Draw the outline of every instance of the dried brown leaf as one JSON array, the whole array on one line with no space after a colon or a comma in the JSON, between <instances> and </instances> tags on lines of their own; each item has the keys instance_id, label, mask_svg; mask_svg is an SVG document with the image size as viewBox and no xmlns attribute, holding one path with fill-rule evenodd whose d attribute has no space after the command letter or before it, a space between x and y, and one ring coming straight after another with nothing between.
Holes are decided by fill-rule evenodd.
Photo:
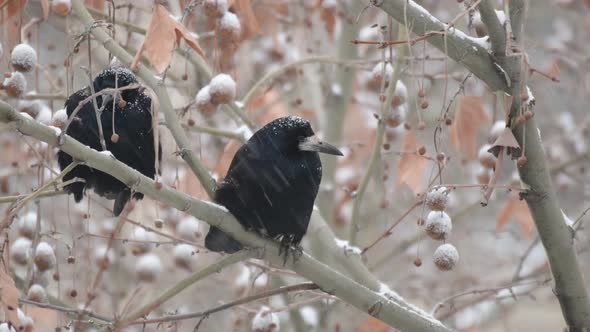
<instances>
[{"instance_id":1,"label":"dried brown leaf","mask_svg":"<svg viewBox=\"0 0 590 332\"><path fill-rule=\"evenodd\" d=\"M42 8L43 14L43 20L47 20L48 19L49 11L49 0L40 0Z\"/></svg>"},{"instance_id":2,"label":"dried brown leaf","mask_svg":"<svg viewBox=\"0 0 590 332\"><path fill-rule=\"evenodd\" d=\"M360 324L355 330L355 332L388 332L392 330L391 327L386 324L380 320L376 318L372 317L369 317Z\"/></svg>"},{"instance_id":3,"label":"dried brown leaf","mask_svg":"<svg viewBox=\"0 0 590 332\"><path fill-rule=\"evenodd\" d=\"M142 54L145 54L158 73L161 73L167 68L171 61L174 47L179 44L181 38L200 55L204 57L203 53L197 42L193 38L188 30L179 22L171 16L164 6L156 4L154 11L147 30L146 36L142 45L131 64L133 70L138 64Z\"/></svg>"},{"instance_id":4,"label":"dried brown leaf","mask_svg":"<svg viewBox=\"0 0 590 332\"><path fill-rule=\"evenodd\" d=\"M477 156L477 133L481 125L490 121L489 117L483 108L480 96L459 96L457 102L457 108L452 125L449 132L450 143L457 147L465 156L469 160L474 160Z\"/></svg>"},{"instance_id":5,"label":"dried brown leaf","mask_svg":"<svg viewBox=\"0 0 590 332\"><path fill-rule=\"evenodd\" d=\"M523 235L528 238L532 235L534 228L534 222L528 206L524 200L520 200L517 195L511 195L498 214L496 218L496 231L500 231L513 217L518 224L519 224Z\"/></svg>"},{"instance_id":6,"label":"dried brown leaf","mask_svg":"<svg viewBox=\"0 0 590 332\"><path fill-rule=\"evenodd\" d=\"M502 150L501 147L506 147L511 155L512 154L513 158L520 156L520 147L517 141L510 128L506 127L496 140L492 145L492 147L487 151L495 155L497 159L499 154Z\"/></svg>"},{"instance_id":7,"label":"dried brown leaf","mask_svg":"<svg viewBox=\"0 0 590 332\"><path fill-rule=\"evenodd\" d=\"M234 7L236 12L241 14L240 16L242 24L245 28L244 36L249 36L260 33L261 29L256 15L252 7L251 0L234 0Z\"/></svg>"},{"instance_id":8,"label":"dried brown leaf","mask_svg":"<svg viewBox=\"0 0 590 332\"><path fill-rule=\"evenodd\" d=\"M3 13L0 16L0 24L4 23L17 14L22 10L27 0L0 0L0 13Z\"/></svg>"},{"instance_id":9,"label":"dried brown leaf","mask_svg":"<svg viewBox=\"0 0 590 332\"><path fill-rule=\"evenodd\" d=\"M17 314L17 310L19 302L18 300L20 295L19 291L16 287L14 281L5 269L5 266L0 266L0 302L3 308L5 314L7 318L13 325L20 326L20 323Z\"/></svg>"},{"instance_id":10,"label":"dried brown leaf","mask_svg":"<svg viewBox=\"0 0 590 332\"><path fill-rule=\"evenodd\" d=\"M105 6L105 0L86 0L85 3L85 4L90 6L98 10L103 10Z\"/></svg>"},{"instance_id":11,"label":"dried brown leaf","mask_svg":"<svg viewBox=\"0 0 590 332\"><path fill-rule=\"evenodd\" d=\"M428 161L424 158L410 153L404 153L398 161L396 184L398 186L405 184L416 194L421 192L423 181L423 174ZM401 148L402 151L417 151L421 145L417 140L413 131L411 130L407 130Z\"/></svg>"}]
</instances>

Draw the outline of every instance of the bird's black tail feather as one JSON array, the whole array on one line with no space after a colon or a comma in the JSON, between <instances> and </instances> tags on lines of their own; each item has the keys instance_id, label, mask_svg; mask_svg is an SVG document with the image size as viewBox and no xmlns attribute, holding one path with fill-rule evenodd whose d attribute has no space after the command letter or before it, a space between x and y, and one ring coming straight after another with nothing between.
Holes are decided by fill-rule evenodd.
<instances>
[{"instance_id":1,"label":"bird's black tail feather","mask_svg":"<svg viewBox=\"0 0 590 332\"><path fill-rule=\"evenodd\" d=\"M242 245L238 242L225 233L219 229L212 226L206 236L205 241L205 247L209 250L217 252L225 252L230 254L238 251L242 249Z\"/></svg>"},{"instance_id":2,"label":"bird's black tail feather","mask_svg":"<svg viewBox=\"0 0 590 332\"><path fill-rule=\"evenodd\" d=\"M117 194L114 204L113 211L114 216L117 217L120 215L130 198L131 196L130 190L127 189L122 191Z\"/></svg>"}]
</instances>

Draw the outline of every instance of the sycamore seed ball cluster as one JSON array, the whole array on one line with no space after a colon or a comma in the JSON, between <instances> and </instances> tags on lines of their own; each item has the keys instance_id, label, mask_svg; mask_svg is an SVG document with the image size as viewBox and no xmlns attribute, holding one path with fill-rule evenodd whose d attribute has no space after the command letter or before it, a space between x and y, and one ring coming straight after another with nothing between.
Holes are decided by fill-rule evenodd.
<instances>
[{"instance_id":1,"label":"sycamore seed ball cluster","mask_svg":"<svg viewBox=\"0 0 590 332\"><path fill-rule=\"evenodd\" d=\"M428 214L424 223L424 227L425 231L432 239L440 241L447 241L450 237L452 229L452 222L450 216L445 212L449 202L450 189L442 186L433 188L426 194L425 201L426 206L431 210ZM433 261L439 270L444 271L452 270L459 260L459 253L452 244L446 243L437 248L433 255ZM414 264L418 266L422 264Z\"/></svg>"}]
</instances>

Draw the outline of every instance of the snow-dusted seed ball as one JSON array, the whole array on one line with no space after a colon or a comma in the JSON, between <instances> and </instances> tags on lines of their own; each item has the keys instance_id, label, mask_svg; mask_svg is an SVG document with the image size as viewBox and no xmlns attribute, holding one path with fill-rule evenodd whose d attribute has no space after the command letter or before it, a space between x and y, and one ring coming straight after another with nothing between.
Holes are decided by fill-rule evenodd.
<instances>
[{"instance_id":1,"label":"snow-dusted seed ball","mask_svg":"<svg viewBox=\"0 0 590 332\"><path fill-rule=\"evenodd\" d=\"M19 218L17 226L18 232L20 235L30 239L33 239L36 230L37 218L37 213L32 211L28 211L23 217Z\"/></svg>"},{"instance_id":2,"label":"snow-dusted seed ball","mask_svg":"<svg viewBox=\"0 0 590 332\"><path fill-rule=\"evenodd\" d=\"M115 254L113 249L109 249L106 245L101 245L97 247L96 247L94 251L94 258L97 265L102 268L108 268L115 260Z\"/></svg>"},{"instance_id":3,"label":"snow-dusted seed ball","mask_svg":"<svg viewBox=\"0 0 590 332\"><path fill-rule=\"evenodd\" d=\"M160 259L157 255L153 254L147 254L140 257L137 262L136 268L136 272L139 280L146 282L154 282L158 277L162 271L162 267Z\"/></svg>"},{"instance_id":4,"label":"snow-dusted seed ball","mask_svg":"<svg viewBox=\"0 0 590 332\"><path fill-rule=\"evenodd\" d=\"M476 173L476 177L478 184L484 185L489 183L490 179L490 170L482 166L480 166L477 171Z\"/></svg>"},{"instance_id":5,"label":"snow-dusted seed ball","mask_svg":"<svg viewBox=\"0 0 590 332\"><path fill-rule=\"evenodd\" d=\"M117 224L117 218L116 218L110 217L112 218L105 218L100 225L100 232L102 235L109 236L115 232Z\"/></svg>"},{"instance_id":6,"label":"snow-dusted seed ball","mask_svg":"<svg viewBox=\"0 0 590 332\"><path fill-rule=\"evenodd\" d=\"M206 16L214 18L220 17L226 13L228 9L228 5L227 0L204 0L203 3L203 10Z\"/></svg>"},{"instance_id":7,"label":"snow-dusted seed ball","mask_svg":"<svg viewBox=\"0 0 590 332\"><path fill-rule=\"evenodd\" d=\"M210 86L208 85L200 89L195 98L195 101L197 109L201 112L205 114L210 114L214 112L218 108L211 101Z\"/></svg>"},{"instance_id":8,"label":"snow-dusted seed ball","mask_svg":"<svg viewBox=\"0 0 590 332\"><path fill-rule=\"evenodd\" d=\"M451 270L458 263L459 259L459 254L457 250L453 245L449 244L443 244L437 248L433 256L434 263L440 270L445 271Z\"/></svg>"},{"instance_id":9,"label":"snow-dusted seed ball","mask_svg":"<svg viewBox=\"0 0 590 332\"><path fill-rule=\"evenodd\" d=\"M209 85L209 90L211 101L214 105L228 103L234 99L236 95L236 83L230 75L224 74L217 74L211 81Z\"/></svg>"},{"instance_id":10,"label":"snow-dusted seed ball","mask_svg":"<svg viewBox=\"0 0 590 332\"><path fill-rule=\"evenodd\" d=\"M431 210L440 211L444 211L447 206L449 198L449 190L445 187L436 187L429 191L426 195L425 203Z\"/></svg>"},{"instance_id":11,"label":"snow-dusted seed ball","mask_svg":"<svg viewBox=\"0 0 590 332\"><path fill-rule=\"evenodd\" d=\"M265 306L262 306L259 310L255 316L252 321L252 332L278 332L280 329L280 325L278 316L274 313L269 310L271 309Z\"/></svg>"},{"instance_id":12,"label":"snow-dusted seed ball","mask_svg":"<svg viewBox=\"0 0 590 332\"><path fill-rule=\"evenodd\" d=\"M0 323L0 332L16 332L16 330L10 322L4 322Z\"/></svg>"},{"instance_id":13,"label":"snow-dusted seed ball","mask_svg":"<svg viewBox=\"0 0 590 332\"><path fill-rule=\"evenodd\" d=\"M176 266L184 269L191 270L191 264L195 257L195 249L193 246L186 244L179 244L174 247L174 261Z\"/></svg>"},{"instance_id":14,"label":"snow-dusted seed ball","mask_svg":"<svg viewBox=\"0 0 590 332\"><path fill-rule=\"evenodd\" d=\"M154 246L154 244L150 242L155 240L154 234L145 230L145 229L140 227L136 227L133 233L132 252L135 255L141 255L146 253L150 251Z\"/></svg>"},{"instance_id":15,"label":"snow-dusted seed ball","mask_svg":"<svg viewBox=\"0 0 590 332\"><path fill-rule=\"evenodd\" d=\"M493 144L502 133L506 127L506 122L504 121L496 121L492 126L488 135L488 143Z\"/></svg>"},{"instance_id":16,"label":"snow-dusted seed ball","mask_svg":"<svg viewBox=\"0 0 590 332\"><path fill-rule=\"evenodd\" d=\"M220 39L224 41L234 42L238 40L240 36L241 32L241 25L239 20L237 16L232 12L226 11L221 17L218 21L216 29L216 36Z\"/></svg>"},{"instance_id":17,"label":"snow-dusted seed ball","mask_svg":"<svg viewBox=\"0 0 590 332\"><path fill-rule=\"evenodd\" d=\"M452 225L450 217L443 211L431 211L428 215L426 220L425 227L426 233L432 238L436 240L443 240L447 239L450 235L452 230Z\"/></svg>"},{"instance_id":18,"label":"snow-dusted seed ball","mask_svg":"<svg viewBox=\"0 0 590 332\"><path fill-rule=\"evenodd\" d=\"M56 263L56 257L53 249L48 243L44 242L40 242L36 247L34 261L39 271L44 271L52 269Z\"/></svg>"},{"instance_id":19,"label":"snow-dusted seed ball","mask_svg":"<svg viewBox=\"0 0 590 332\"><path fill-rule=\"evenodd\" d=\"M66 123L67 123L68 118L66 109L60 109L53 114L52 122L51 125L60 128L64 128Z\"/></svg>"},{"instance_id":20,"label":"snow-dusted seed ball","mask_svg":"<svg viewBox=\"0 0 590 332\"><path fill-rule=\"evenodd\" d=\"M7 95L11 97L19 97L23 94L27 87L27 83L26 79L22 73L15 71L10 74L10 76L6 77L3 82L3 87L6 91Z\"/></svg>"},{"instance_id":21,"label":"snow-dusted seed ball","mask_svg":"<svg viewBox=\"0 0 590 332\"><path fill-rule=\"evenodd\" d=\"M483 145L482 145L478 152L478 159L481 165L488 169L493 169L495 165L496 161L496 159L494 155L487 151L491 148L491 144L485 144Z\"/></svg>"},{"instance_id":22,"label":"snow-dusted seed ball","mask_svg":"<svg viewBox=\"0 0 590 332\"><path fill-rule=\"evenodd\" d=\"M181 220L178 224L176 228L176 232L179 237L185 240L190 241L194 241L202 235L199 231L199 222L195 219L191 217L186 217Z\"/></svg>"},{"instance_id":23,"label":"snow-dusted seed ball","mask_svg":"<svg viewBox=\"0 0 590 332\"><path fill-rule=\"evenodd\" d=\"M379 62L372 70L367 83L368 88L373 91L380 91L383 79L385 78L385 85L388 84L393 74L393 68L390 63Z\"/></svg>"},{"instance_id":24,"label":"snow-dusted seed ball","mask_svg":"<svg viewBox=\"0 0 590 332\"><path fill-rule=\"evenodd\" d=\"M29 289L27 293L27 298L32 301L43 303L47 301L47 296L46 291L44 287L38 284L33 284Z\"/></svg>"},{"instance_id":25,"label":"snow-dusted seed ball","mask_svg":"<svg viewBox=\"0 0 590 332\"><path fill-rule=\"evenodd\" d=\"M28 262L31 254L32 248L32 241L25 237L18 237L12 244L10 250L11 257L14 262L20 265L26 265Z\"/></svg>"},{"instance_id":26,"label":"snow-dusted seed ball","mask_svg":"<svg viewBox=\"0 0 590 332\"><path fill-rule=\"evenodd\" d=\"M391 105L392 107L396 108L405 103L406 103L408 97L408 93L407 88L404 83L400 80L397 80L395 89L394 94Z\"/></svg>"},{"instance_id":27,"label":"snow-dusted seed ball","mask_svg":"<svg viewBox=\"0 0 590 332\"><path fill-rule=\"evenodd\" d=\"M39 112L36 118L37 121L41 123L46 125L50 125L51 123L52 116L52 112L50 108L46 105L42 104Z\"/></svg>"},{"instance_id":28,"label":"snow-dusted seed ball","mask_svg":"<svg viewBox=\"0 0 590 332\"><path fill-rule=\"evenodd\" d=\"M25 332L29 332L33 331L34 326L34 322L32 318L28 316L27 317L21 309L17 309L17 315L20 322L21 330L24 330Z\"/></svg>"},{"instance_id":29,"label":"snow-dusted seed ball","mask_svg":"<svg viewBox=\"0 0 590 332\"><path fill-rule=\"evenodd\" d=\"M44 106L43 103L37 100L19 100L19 101L16 108L19 112L22 112L27 114L34 118L36 118L39 114L43 106Z\"/></svg>"},{"instance_id":30,"label":"snow-dusted seed ball","mask_svg":"<svg viewBox=\"0 0 590 332\"><path fill-rule=\"evenodd\" d=\"M71 1L69 0L53 0L52 5L52 11L56 14L62 16L67 16L71 9Z\"/></svg>"},{"instance_id":31,"label":"snow-dusted seed ball","mask_svg":"<svg viewBox=\"0 0 590 332\"><path fill-rule=\"evenodd\" d=\"M37 62L37 55L35 49L29 45L23 43L15 46L11 54L11 58L10 62L12 66L16 71L23 72L28 72L32 70L35 66Z\"/></svg>"}]
</instances>

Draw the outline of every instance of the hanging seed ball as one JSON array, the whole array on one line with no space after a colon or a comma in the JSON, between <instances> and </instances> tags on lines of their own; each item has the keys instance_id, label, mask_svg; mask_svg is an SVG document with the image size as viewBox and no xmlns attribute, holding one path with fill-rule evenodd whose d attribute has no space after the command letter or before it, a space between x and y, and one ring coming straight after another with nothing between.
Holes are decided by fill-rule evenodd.
<instances>
[{"instance_id":1,"label":"hanging seed ball","mask_svg":"<svg viewBox=\"0 0 590 332\"><path fill-rule=\"evenodd\" d=\"M52 11L56 14L60 16L67 16L71 9L71 1L69 0L53 0L52 5Z\"/></svg>"},{"instance_id":2,"label":"hanging seed ball","mask_svg":"<svg viewBox=\"0 0 590 332\"><path fill-rule=\"evenodd\" d=\"M73 298L77 297L78 294L76 289L72 289L71 291L70 289L69 296Z\"/></svg>"},{"instance_id":3,"label":"hanging seed ball","mask_svg":"<svg viewBox=\"0 0 590 332\"><path fill-rule=\"evenodd\" d=\"M48 243L44 242L40 242L37 246L35 253L34 261L36 266L39 271L46 271L51 269L55 266L56 262L56 257L53 249Z\"/></svg>"},{"instance_id":4,"label":"hanging seed ball","mask_svg":"<svg viewBox=\"0 0 590 332\"><path fill-rule=\"evenodd\" d=\"M32 211L28 211L23 217L19 218L17 226L18 231L19 235L20 235L32 240L36 232L37 218L37 213Z\"/></svg>"},{"instance_id":5,"label":"hanging seed ball","mask_svg":"<svg viewBox=\"0 0 590 332\"><path fill-rule=\"evenodd\" d=\"M76 260L75 257L70 255L70 256L67 257L67 263L70 264L74 264Z\"/></svg>"},{"instance_id":6,"label":"hanging seed ball","mask_svg":"<svg viewBox=\"0 0 590 332\"><path fill-rule=\"evenodd\" d=\"M527 120L531 119L534 115L532 111L528 110L524 112L524 116L526 120Z\"/></svg>"},{"instance_id":7,"label":"hanging seed ball","mask_svg":"<svg viewBox=\"0 0 590 332\"><path fill-rule=\"evenodd\" d=\"M420 98L424 98L426 95L425 89L424 88L420 88L418 92L418 97Z\"/></svg>"},{"instance_id":8,"label":"hanging seed ball","mask_svg":"<svg viewBox=\"0 0 590 332\"><path fill-rule=\"evenodd\" d=\"M210 114L216 111L216 106L211 102L210 87L209 85L206 86L200 89L195 98L195 102L197 109L201 112L205 114Z\"/></svg>"},{"instance_id":9,"label":"hanging seed ball","mask_svg":"<svg viewBox=\"0 0 590 332\"><path fill-rule=\"evenodd\" d=\"M190 270L192 262L196 258L195 253L195 249L193 246L186 244L179 244L174 247L174 254L173 252L175 266L185 269Z\"/></svg>"},{"instance_id":10,"label":"hanging seed ball","mask_svg":"<svg viewBox=\"0 0 590 332\"><path fill-rule=\"evenodd\" d=\"M445 125L449 126L452 125L452 119L450 118L446 118L445 121Z\"/></svg>"},{"instance_id":11,"label":"hanging seed ball","mask_svg":"<svg viewBox=\"0 0 590 332\"><path fill-rule=\"evenodd\" d=\"M187 121L187 124L191 127L193 127L195 124L195 120L191 118L190 117Z\"/></svg>"},{"instance_id":12,"label":"hanging seed ball","mask_svg":"<svg viewBox=\"0 0 590 332\"><path fill-rule=\"evenodd\" d=\"M280 330L279 318L277 314L271 311L269 307L262 306L258 312L255 316L252 321L251 330L254 332L276 332Z\"/></svg>"},{"instance_id":13,"label":"hanging seed ball","mask_svg":"<svg viewBox=\"0 0 590 332\"><path fill-rule=\"evenodd\" d=\"M394 128L400 125L402 121L402 117L401 114L387 114L385 118L385 123L388 127L393 128Z\"/></svg>"},{"instance_id":14,"label":"hanging seed ball","mask_svg":"<svg viewBox=\"0 0 590 332\"><path fill-rule=\"evenodd\" d=\"M385 150L389 150L390 148L390 144L388 143L384 143L383 145L383 149Z\"/></svg>"},{"instance_id":15,"label":"hanging seed ball","mask_svg":"<svg viewBox=\"0 0 590 332\"><path fill-rule=\"evenodd\" d=\"M490 179L490 177L489 170L485 168L482 167L478 172L476 176L476 177L478 184L484 185L489 183Z\"/></svg>"},{"instance_id":16,"label":"hanging seed ball","mask_svg":"<svg viewBox=\"0 0 590 332\"><path fill-rule=\"evenodd\" d=\"M220 17L226 13L228 9L228 5L227 0L206 0L204 1L203 2L203 11L205 15L212 18L216 18Z\"/></svg>"},{"instance_id":17,"label":"hanging seed ball","mask_svg":"<svg viewBox=\"0 0 590 332\"><path fill-rule=\"evenodd\" d=\"M440 162L444 162L445 158L446 158L445 154L441 152L442 153L438 153L436 157L437 161Z\"/></svg>"},{"instance_id":18,"label":"hanging seed ball","mask_svg":"<svg viewBox=\"0 0 590 332\"><path fill-rule=\"evenodd\" d=\"M127 104L127 102L123 99L119 99L117 103L117 106L120 108L124 108Z\"/></svg>"},{"instance_id":19,"label":"hanging seed ball","mask_svg":"<svg viewBox=\"0 0 590 332\"><path fill-rule=\"evenodd\" d=\"M211 102L215 105L223 104L231 102L236 96L236 83L230 75L224 74L217 74L211 81L209 85L210 89L209 91L211 98Z\"/></svg>"},{"instance_id":20,"label":"hanging seed ball","mask_svg":"<svg viewBox=\"0 0 590 332\"><path fill-rule=\"evenodd\" d=\"M38 284L33 284L29 289L27 293L27 297L29 300L41 303L45 303L47 300L47 296L46 291L44 287Z\"/></svg>"},{"instance_id":21,"label":"hanging seed ball","mask_svg":"<svg viewBox=\"0 0 590 332\"><path fill-rule=\"evenodd\" d=\"M2 85L6 92L8 96L13 97L19 97L23 94L27 87L26 79L22 73L16 71L8 75L4 80Z\"/></svg>"},{"instance_id":22,"label":"hanging seed ball","mask_svg":"<svg viewBox=\"0 0 590 332\"><path fill-rule=\"evenodd\" d=\"M405 122L404 125L404 129L409 130L413 129L412 128L411 124L407 122Z\"/></svg>"},{"instance_id":23,"label":"hanging seed ball","mask_svg":"<svg viewBox=\"0 0 590 332\"><path fill-rule=\"evenodd\" d=\"M216 36L220 39L225 41L234 42L238 41L241 33L241 25L239 20L237 16L232 12L226 11L221 17L218 21L216 29Z\"/></svg>"},{"instance_id":24,"label":"hanging seed ball","mask_svg":"<svg viewBox=\"0 0 590 332\"><path fill-rule=\"evenodd\" d=\"M478 154L478 159L481 165L484 167L488 169L493 169L495 165L496 161L496 159L494 155L487 151L491 148L491 144L485 144L479 149Z\"/></svg>"},{"instance_id":25,"label":"hanging seed ball","mask_svg":"<svg viewBox=\"0 0 590 332\"><path fill-rule=\"evenodd\" d=\"M66 109L60 109L54 113L51 121L51 125L52 125L59 128L64 128L66 123L67 123L68 117Z\"/></svg>"},{"instance_id":26,"label":"hanging seed ball","mask_svg":"<svg viewBox=\"0 0 590 332\"><path fill-rule=\"evenodd\" d=\"M431 210L436 211L444 211L447 206L449 198L448 193L449 195L449 190L445 187L439 187L431 189L426 195L425 203Z\"/></svg>"},{"instance_id":27,"label":"hanging seed ball","mask_svg":"<svg viewBox=\"0 0 590 332\"><path fill-rule=\"evenodd\" d=\"M32 70L35 66L37 62L37 55L35 49L29 45L23 43L15 46L11 54L11 58L10 63L15 70L19 72L28 72Z\"/></svg>"},{"instance_id":28,"label":"hanging seed ball","mask_svg":"<svg viewBox=\"0 0 590 332\"><path fill-rule=\"evenodd\" d=\"M429 106L429 104L427 100L425 99L423 99L420 103L420 107L423 109L427 109Z\"/></svg>"},{"instance_id":29,"label":"hanging seed ball","mask_svg":"<svg viewBox=\"0 0 590 332\"><path fill-rule=\"evenodd\" d=\"M12 260L17 264L22 265L26 265L29 261L31 255L32 245L32 241L25 237L18 237L12 244L10 248L10 255Z\"/></svg>"},{"instance_id":30,"label":"hanging seed ball","mask_svg":"<svg viewBox=\"0 0 590 332\"><path fill-rule=\"evenodd\" d=\"M418 149L418 154L422 156L423 155L426 153L426 147L422 146L421 145Z\"/></svg>"},{"instance_id":31,"label":"hanging seed ball","mask_svg":"<svg viewBox=\"0 0 590 332\"><path fill-rule=\"evenodd\" d=\"M153 254L148 254L140 257L137 263L136 268L136 272L139 280L146 282L154 282L162 272L162 267L160 259L157 255Z\"/></svg>"},{"instance_id":32,"label":"hanging seed ball","mask_svg":"<svg viewBox=\"0 0 590 332\"><path fill-rule=\"evenodd\" d=\"M521 167L525 165L526 164L528 160L526 156L522 155L524 156L519 157L517 160L517 165Z\"/></svg>"},{"instance_id":33,"label":"hanging seed ball","mask_svg":"<svg viewBox=\"0 0 590 332\"><path fill-rule=\"evenodd\" d=\"M447 239L450 235L452 230L452 223L450 218L446 212L442 211L431 211L428 215L426 219L425 228L426 232L432 239L437 240L443 240Z\"/></svg>"},{"instance_id":34,"label":"hanging seed ball","mask_svg":"<svg viewBox=\"0 0 590 332\"><path fill-rule=\"evenodd\" d=\"M113 133L110 138L111 142L116 144L117 143L119 139L119 135L115 133Z\"/></svg>"},{"instance_id":35,"label":"hanging seed ball","mask_svg":"<svg viewBox=\"0 0 590 332\"><path fill-rule=\"evenodd\" d=\"M161 219L156 219L154 222L154 226L159 229L161 229L163 227L164 223L165 222Z\"/></svg>"},{"instance_id":36,"label":"hanging seed ball","mask_svg":"<svg viewBox=\"0 0 590 332\"><path fill-rule=\"evenodd\" d=\"M488 135L488 142L492 145L504 130L506 126L506 122L504 121L496 121L492 126Z\"/></svg>"},{"instance_id":37,"label":"hanging seed ball","mask_svg":"<svg viewBox=\"0 0 590 332\"><path fill-rule=\"evenodd\" d=\"M443 244L436 249L433 258L435 264L439 270L443 271L447 271L452 270L459 260L459 253L453 245L449 244Z\"/></svg>"},{"instance_id":38,"label":"hanging seed ball","mask_svg":"<svg viewBox=\"0 0 590 332\"><path fill-rule=\"evenodd\" d=\"M422 260L420 258L416 258L413 263L415 263L413 264L417 267L420 267L422 264Z\"/></svg>"}]
</instances>

